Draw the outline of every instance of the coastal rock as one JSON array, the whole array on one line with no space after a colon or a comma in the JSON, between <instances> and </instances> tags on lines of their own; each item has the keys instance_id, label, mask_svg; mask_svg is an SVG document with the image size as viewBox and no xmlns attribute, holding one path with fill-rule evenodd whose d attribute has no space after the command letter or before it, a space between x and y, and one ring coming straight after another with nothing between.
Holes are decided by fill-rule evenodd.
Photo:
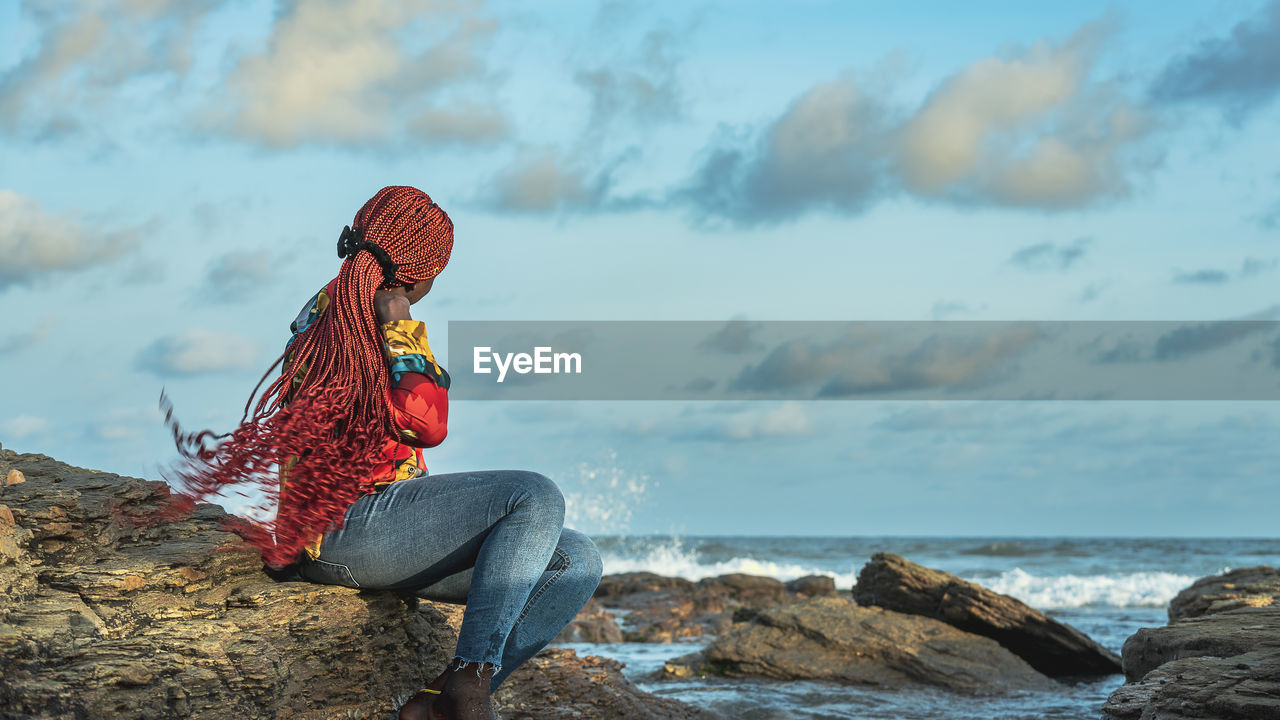
<instances>
[{"instance_id":1,"label":"coastal rock","mask_svg":"<svg viewBox=\"0 0 1280 720\"><path fill-rule=\"evenodd\" d=\"M0 715L7 720L208 718L328 720L334 718L386 720L401 702L438 673L454 652L463 606L423 601L411 595L271 579L265 572L258 553L219 524L229 516L216 505L201 505L185 520L138 529L111 521L114 507L143 514L156 509L170 496L166 484L72 467L41 455L20 455L0 449L0 478L18 468L27 481L0 488ZM612 695L627 717L682 718L698 716L671 700L656 698L627 685L610 661L584 658L570 680L565 669L545 683L560 695L540 695L555 707L540 707L531 689L517 718L596 717ZM552 671L537 666L519 669L509 680L513 687L534 687ZM641 710L650 703L667 714Z\"/></svg>"},{"instance_id":2,"label":"coastal rock","mask_svg":"<svg viewBox=\"0 0 1280 720\"><path fill-rule=\"evenodd\" d=\"M1105 717L1115 720L1257 720L1280 717L1280 647L1273 647L1224 658L1214 657L1191 657L1170 661L1149 672L1141 681L1125 685L1113 692L1102 709Z\"/></svg>"},{"instance_id":3,"label":"coastal rock","mask_svg":"<svg viewBox=\"0 0 1280 720\"><path fill-rule=\"evenodd\" d=\"M792 580L786 583L787 592L803 597L837 596L838 594L835 584L834 579L828 576L816 575L811 575Z\"/></svg>"},{"instance_id":4,"label":"coastal rock","mask_svg":"<svg viewBox=\"0 0 1280 720\"><path fill-rule=\"evenodd\" d=\"M1054 683L993 640L959 630L940 621L874 607L859 607L842 597L817 597L753 611L747 621L736 623L703 651L668 663L663 673L667 678L711 673L733 677L751 676L778 679L816 679L852 684L895 685L922 683L968 693L988 691L1050 688Z\"/></svg>"},{"instance_id":5,"label":"coastal rock","mask_svg":"<svg viewBox=\"0 0 1280 720\"><path fill-rule=\"evenodd\" d=\"M1170 603L1168 613L1170 621L1199 616L1245 607L1262 607L1280 604L1280 568L1268 566L1257 566L1232 570L1223 574L1201 578L1178 594Z\"/></svg>"},{"instance_id":6,"label":"coastal rock","mask_svg":"<svg viewBox=\"0 0 1280 720\"><path fill-rule=\"evenodd\" d=\"M1168 662L1186 657L1207 656L1227 658L1260 649L1280 648L1280 607L1262 607L1258 608L1244 608L1179 620L1160 628L1143 628L1126 640L1122 651L1124 672L1128 680L1135 681L1143 678L1154 669Z\"/></svg>"},{"instance_id":7,"label":"coastal rock","mask_svg":"<svg viewBox=\"0 0 1280 720\"><path fill-rule=\"evenodd\" d=\"M624 612L622 627L624 640L634 642L665 643L697 639L705 635L721 632L729 626L735 612L774 606L803 597L775 578L737 573L702 579L697 582L642 572L604 576L595 596L604 606ZM807 577L805 587L820 593L821 580Z\"/></svg>"},{"instance_id":8,"label":"coastal rock","mask_svg":"<svg viewBox=\"0 0 1280 720\"><path fill-rule=\"evenodd\" d=\"M592 656L578 656L573 650L561 648L545 649L514 673L495 695L495 706L507 720L582 720L586 718L623 718L639 720L722 720L718 714L694 707L674 699L658 697L638 689L622 675L623 664L614 660Z\"/></svg>"},{"instance_id":9,"label":"coastal rock","mask_svg":"<svg viewBox=\"0 0 1280 720\"><path fill-rule=\"evenodd\" d=\"M7 589L0 597L0 668L0 707L14 720L74 717L83 718L386 718L397 697L431 678L450 657L461 615L459 606L405 601L390 592L366 593L351 589L300 582L275 582L263 573L260 558L237 536L219 529L223 509L206 504L185 520L144 529L126 528L110 521L112 507L124 505L139 513L156 508L169 494L165 484L71 467L44 456L0 452L0 473L19 468L27 481L0 489L0 581Z\"/></svg>"},{"instance_id":10,"label":"coastal rock","mask_svg":"<svg viewBox=\"0 0 1280 720\"><path fill-rule=\"evenodd\" d=\"M623 634L614 614L606 610L598 600L592 599L578 614L572 622L560 633L555 642L560 643L575 643L579 642L600 643L623 643Z\"/></svg>"},{"instance_id":11,"label":"coastal rock","mask_svg":"<svg viewBox=\"0 0 1280 720\"><path fill-rule=\"evenodd\" d=\"M877 553L860 571L853 593L854 599L862 606L877 606L900 612L941 620L961 630L991 638L1023 659L1038 671L1052 677L1109 674L1121 672L1120 658L1071 626L1054 620L1014 598L997 593L948 573L923 567L890 553Z\"/></svg>"}]
</instances>

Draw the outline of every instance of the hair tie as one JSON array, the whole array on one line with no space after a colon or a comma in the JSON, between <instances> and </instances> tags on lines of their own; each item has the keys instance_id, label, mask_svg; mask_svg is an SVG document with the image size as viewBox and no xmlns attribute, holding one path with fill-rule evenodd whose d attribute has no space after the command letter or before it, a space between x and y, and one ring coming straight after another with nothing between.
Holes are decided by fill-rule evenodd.
<instances>
[{"instance_id":1,"label":"hair tie","mask_svg":"<svg viewBox=\"0 0 1280 720\"><path fill-rule=\"evenodd\" d=\"M362 227L344 226L337 243L337 253L340 258L352 258L361 250L369 252L381 266L384 277L383 288L392 288L395 284L395 278L398 271L398 264L392 261L385 249L374 243L369 242L364 239L364 231Z\"/></svg>"}]
</instances>

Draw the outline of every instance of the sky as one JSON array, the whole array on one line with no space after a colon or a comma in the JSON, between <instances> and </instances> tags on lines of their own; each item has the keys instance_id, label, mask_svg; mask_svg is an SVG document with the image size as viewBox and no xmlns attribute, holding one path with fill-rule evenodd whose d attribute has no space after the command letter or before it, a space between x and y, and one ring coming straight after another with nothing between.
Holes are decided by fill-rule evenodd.
<instances>
[{"instance_id":1,"label":"sky","mask_svg":"<svg viewBox=\"0 0 1280 720\"><path fill-rule=\"evenodd\" d=\"M257 379L278 355L296 311L337 271L336 236L365 200L384 185L416 185L449 211L457 232L451 263L415 311L444 357L450 320L1073 320L1194 321L1280 318L1280 102L1280 2L870 3L823 2L541 3L386 0L54 0L0 5L0 444L87 467L155 479L176 454L156 406L163 387L185 427L233 428ZM1274 401L471 402L453 403L448 440L426 454L432 473L507 467L542 471L566 491L570 524L596 534L1279 536L1280 409ZM1256 340L1255 356L1280 368L1280 337Z\"/></svg>"}]
</instances>

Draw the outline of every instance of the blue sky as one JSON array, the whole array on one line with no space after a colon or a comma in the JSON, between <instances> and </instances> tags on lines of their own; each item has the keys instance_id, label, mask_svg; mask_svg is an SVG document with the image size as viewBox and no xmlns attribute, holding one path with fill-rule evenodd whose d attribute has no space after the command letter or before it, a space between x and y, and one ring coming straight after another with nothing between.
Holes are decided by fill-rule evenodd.
<instances>
[{"instance_id":1,"label":"blue sky","mask_svg":"<svg viewBox=\"0 0 1280 720\"><path fill-rule=\"evenodd\" d=\"M155 409L163 385L185 425L229 429L302 303L337 270L334 239L365 199L384 184L418 185L449 210L458 230L453 259L430 296L414 307L443 355L448 320L932 320L1199 320L1278 317L1280 265L1280 2L952 3L494 3L394 1L90 0L0 6L0 369L6 386L0 443L86 466L153 478L174 453ZM449 439L427 458L433 472L499 467L535 468L562 483L574 523L594 533L1277 535L1280 408L1265 402L458 403L453 406Z\"/></svg>"}]
</instances>

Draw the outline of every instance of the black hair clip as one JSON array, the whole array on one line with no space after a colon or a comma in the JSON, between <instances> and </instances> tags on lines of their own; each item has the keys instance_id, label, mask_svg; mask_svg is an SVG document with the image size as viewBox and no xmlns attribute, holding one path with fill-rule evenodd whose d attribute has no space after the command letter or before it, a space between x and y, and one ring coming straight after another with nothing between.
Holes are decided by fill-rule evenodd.
<instances>
[{"instance_id":1,"label":"black hair clip","mask_svg":"<svg viewBox=\"0 0 1280 720\"><path fill-rule=\"evenodd\" d=\"M385 249L364 239L364 230L360 227L353 228L349 226L344 226L337 243L338 258L350 258L355 256L359 251L364 250L370 253L383 269L384 281L382 287L391 289L395 284L395 277L398 270L398 264L392 261Z\"/></svg>"}]
</instances>

